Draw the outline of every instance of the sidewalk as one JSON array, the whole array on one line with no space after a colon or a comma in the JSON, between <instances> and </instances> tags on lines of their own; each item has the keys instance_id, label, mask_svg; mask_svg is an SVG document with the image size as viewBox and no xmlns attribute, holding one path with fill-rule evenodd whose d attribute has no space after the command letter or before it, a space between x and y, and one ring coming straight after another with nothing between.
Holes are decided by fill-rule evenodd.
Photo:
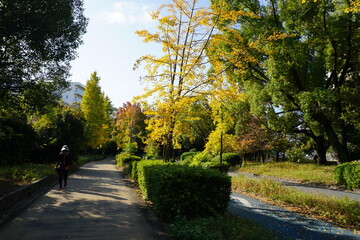
<instances>
[{"instance_id":1,"label":"sidewalk","mask_svg":"<svg viewBox=\"0 0 360 240\"><path fill-rule=\"evenodd\" d=\"M26 240L46 240L51 239L55 240L66 239L106 240L111 239L141 240L164 239L161 225L139 196L129 187L127 182L122 177L115 165L113 159L107 159L102 161L88 163L70 177L68 181L68 187L64 190L60 191L56 190L58 186L55 186L46 194L40 197L25 210L17 215L14 219L0 226L0 239L13 240L17 239Z\"/></svg>"}]
</instances>

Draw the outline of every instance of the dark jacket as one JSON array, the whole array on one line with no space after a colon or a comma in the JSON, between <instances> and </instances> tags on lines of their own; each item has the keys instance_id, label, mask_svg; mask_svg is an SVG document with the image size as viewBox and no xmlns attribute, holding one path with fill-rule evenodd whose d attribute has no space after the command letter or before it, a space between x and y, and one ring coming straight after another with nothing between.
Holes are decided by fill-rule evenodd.
<instances>
[{"instance_id":1,"label":"dark jacket","mask_svg":"<svg viewBox=\"0 0 360 240\"><path fill-rule=\"evenodd\" d=\"M62 152L60 152L57 163L56 164L56 169L62 171L66 171L70 168L69 167L72 163L71 159L69 155L66 155Z\"/></svg>"}]
</instances>

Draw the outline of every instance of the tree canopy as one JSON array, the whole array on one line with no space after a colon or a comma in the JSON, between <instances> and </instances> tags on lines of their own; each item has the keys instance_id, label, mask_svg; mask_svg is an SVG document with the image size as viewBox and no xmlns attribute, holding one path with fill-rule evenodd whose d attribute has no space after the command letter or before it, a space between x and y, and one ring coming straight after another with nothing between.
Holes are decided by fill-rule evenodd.
<instances>
[{"instance_id":1,"label":"tree canopy","mask_svg":"<svg viewBox=\"0 0 360 240\"><path fill-rule=\"evenodd\" d=\"M217 24L222 34L215 35L211 54L221 70L225 70L232 82L241 83L248 95L252 113L262 120L263 124L277 131L281 131L285 133L299 133L309 135L316 144L317 151L324 159L326 150L324 139L331 145L337 158L342 162L349 161L348 147L351 136L349 130L354 128L354 124L346 119L354 119L353 109L357 109L356 104L349 102L350 97L357 92L356 87L359 83L359 35L357 31L360 22L358 14L345 11L350 6L348 1L284 1L272 0L263 5L260 1L254 0L226 1L219 1L213 0L212 7L217 11L221 10L227 12Z\"/></svg>"},{"instance_id":2,"label":"tree canopy","mask_svg":"<svg viewBox=\"0 0 360 240\"><path fill-rule=\"evenodd\" d=\"M82 0L46 0L42 1L18 0L5 0L0 2L0 101L2 106L15 108L20 106L25 107L29 110L35 108L41 108L55 99L54 92L67 86L66 82L69 72L69 62L76 57L76 50L82 42L82 35L86 32L87 20L83 14L83 5Z\"/></svg>"},{"instance_id":3,"label":"tree canopy","mask_svg":"<svg viewBox=\"0 0 360 240\"><path fill-rule=\"evenodd\" d=\"M97 149L109 141L109 137L111 132L110 124L112 124L111 117L112 111L109 110L112 109L111 104L108 99L102 91L99 84L100 78L97 74L97 72L93 72L90 77L86 84L84 93L82 101L80 106L86 120L85 125L85 134L88 145L91 149Z\"/></svg>"},{"instance_id":4,"label":"tree canopy","mask_svg":"<svg viewBox=\"0 0 360 240\"><path fill-rule=\"evenodd\" d=\"M171 4L164 5L157 11L152 14L153 19L158 21L158 32L152 34L146 30L137 31L138 35L143 38L145 42L155 42L161 44L163 51L163 56L157 56L145 55L137 61L136 67L143 63L148 71L148 75L144 77L144 80L149 82L149 89L142 98L154 95L156 99L151 109L146 112L150 117L147 121L149 133L149 140L156 140L165 146L165 160L169 160L173 148L180 148L181 135L190 129L187 124L192 115L187 107L197 100L196 95L203 90L208 82L206 71L207 65L207 58L205 50L214 29L214 25L211 20L212 15L210 9L199 7L198 0L173 0ZM165 16L161 16L162 11L169 14Z\"/></svg>"}]
</instances>

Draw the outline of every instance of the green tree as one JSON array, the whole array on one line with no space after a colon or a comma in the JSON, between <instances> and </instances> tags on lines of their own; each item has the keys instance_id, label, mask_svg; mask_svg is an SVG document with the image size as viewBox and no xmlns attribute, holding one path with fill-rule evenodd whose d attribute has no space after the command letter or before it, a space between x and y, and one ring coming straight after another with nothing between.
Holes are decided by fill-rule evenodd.
<instances>
[{"instance_id":1,"label":"green tree","mask_svg":"<svg viewBox=\"0 0 360 240\"><path fill-rule=\"evenodd\" d=\"M25 161L30 159L31 151L35 147L35 143L36 133L27 120L27 115L20 111L17 111L17 109L0 109L0 164L11 164Z\"/></svg>"},{"instance_id":2,"label":"green tree","mask_svg":"<svg viewBox=\"0 0 360 240\"><path fill-rule=\"evenodd\" d=\"M187 121L187 125L189 126L190 130L190 134L181 134L181 140L182 150L187 151L191 151L189 150L195 149L199 151L203 151L209 135L215 128L214 123L212 117L212 110L209 104L208 97L204 95L192 104L189 106L191 115L188 119L183 119L183 121Z\"/></svg>"},{"instance_id":3,"label":"green tree","mask_svg":"<svg viewBox=\"0 0 360 240\"><path fill-rule=\"evenodd\" d=\"M46 114L38 115L34 115L32 118L32 125L36 134L33 140L35 146L32 152L32 162L52 163L56 160L61 148L65 144L69 146L73 160L76 161L78 154L85 149L85 135L84 131L85 119L80 109L61 105L49 108Z\"/></svg>"},{"instance_id":4,"label":"green tree","mask_svg":"<svg viewBox=\"0 0 360 240\"><path fill-rule=\"evenodd\" d=\"M40 109L44 107L55 100L54 91L63 89L67 86L66 79L69 74L69 63L77 56L75 51L82 42L81 38L86 29L87 21L83 14L83 7L82 0L46 0L42 1L18 0L2 0L0 6L0 105L5 108L24 108L28 111L34 108Z\"/></svg>"},{"instance_id":5,"label":"green tree","mask_svg":"<svg viewBox=\"0 0 360 240\"><path fill-rule=\"evenodd\" d=\"M108 142L110 138L110 109L112 109L110 101L108 99L102 91L100 85L99 86L100 79L97 74L97 72L91 73L91 75L85 86L85 91L80 105L81 109L84 114L85 122L85 133L88 146L92 149L97 149L101 148L104 144Z\"/></svg>"},{"instance_id":6,"label":"green tree","mask_svg":"<svg viewBox=\"0 0 360 240\"><path fill-rule=\"evenodd\" d=\"M221 64L231 80L243 84L248 95L251 106L251 111L267 125L273 129L296 133L306 134L314 140L319 155L324 161L326 148L326 140L331 145L337 158L342 162L350 161L348 151L351 122L347 121L346 115L352 120L354 115L350 114L346 105L347 101L346 93L356 92L356 87L359 83L359 50L360 44L358 31L360 22L358 13L344 11L351 6L349 1L296 1L270 0L264 6L258 0L222 1L214 1L212 6L217 12L220 7L229 13L218 23L222 33L214 38L214 46L217 62ZM241 13L231 18L234 12Z\"/></svg>"}]
</instances>

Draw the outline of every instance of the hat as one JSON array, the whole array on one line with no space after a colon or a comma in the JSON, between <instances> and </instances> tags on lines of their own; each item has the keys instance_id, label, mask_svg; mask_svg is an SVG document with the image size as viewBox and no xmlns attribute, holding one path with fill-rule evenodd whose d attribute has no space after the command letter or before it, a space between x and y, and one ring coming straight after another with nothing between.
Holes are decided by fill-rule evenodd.
<instances>
[{"instance_id":1,"label":"hat","mask_svg":"<svg viewBox=\"0 0 360 240\"><path fill-rule=\"evenodd\" d=\"M70 151L68 146L66 145L64 145L61 150L62 151Z\"/></svg>"}]
</instances>

